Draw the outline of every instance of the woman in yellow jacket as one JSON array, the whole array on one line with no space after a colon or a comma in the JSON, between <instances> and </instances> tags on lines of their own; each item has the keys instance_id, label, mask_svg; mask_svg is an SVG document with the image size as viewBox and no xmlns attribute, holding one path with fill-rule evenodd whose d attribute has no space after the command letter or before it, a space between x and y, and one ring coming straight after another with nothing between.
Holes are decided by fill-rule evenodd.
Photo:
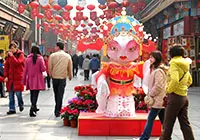
<instances>
[{"instance_id":1,"label":"woman in yellow jacket","mask_svg":"<svg viewBox=\"0 0 200 140\"><path fill-rule=\"evenodd\" d=\"M165 109L164 125L164 129L160 138L160 140L171 140L172 130L173 132L173 127L177 117L179 121L181 130L183 134L184 138L184 140L194 140L194 136L193 133L188 117L188 108L189 102L187 96L187 92L188 88L192 83L192 78L189 72L190 64L190 62L183 58L184 54L184 48L180 46L175 46L171 48L170 49L169 53L171 58L170 65L168 72L168 77L167 90L166 88L167 94L167 105Z\"/></svg>"}]
</instances>

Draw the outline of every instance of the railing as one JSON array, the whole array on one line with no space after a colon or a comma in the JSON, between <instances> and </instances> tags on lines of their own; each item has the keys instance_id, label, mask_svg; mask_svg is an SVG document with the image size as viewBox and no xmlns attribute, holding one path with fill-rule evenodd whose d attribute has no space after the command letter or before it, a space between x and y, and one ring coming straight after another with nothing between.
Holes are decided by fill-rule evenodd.
<instances>
[{"instance_id":1,"label":"railing","mask_svg":"<svg viewBox=\"0 0 200 140\"><path fill-rule=\"evenodd\" d=\"M18 2L15 0L1 0L4 4L12 8L17 11L18 9ZM30 17L30 12L27 10L26 9L23 13L23 15L28 16L26 17Z\"/></svg>"}]
</instances>

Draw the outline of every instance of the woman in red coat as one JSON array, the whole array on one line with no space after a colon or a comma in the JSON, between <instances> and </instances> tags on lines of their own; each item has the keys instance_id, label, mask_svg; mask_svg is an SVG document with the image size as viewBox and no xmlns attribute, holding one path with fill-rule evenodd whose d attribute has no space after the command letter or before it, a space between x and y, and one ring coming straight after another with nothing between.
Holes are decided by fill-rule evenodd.
<instances>
[{"instance_id":1,"label":"woman in red coat","mask_svg":"<svg viewBox=\"0 0 200 140\"><path fill-rule=\"evenodd\" d=\"M15 101L14 94L16 94L18 101L19 110L22 111L24 110L24 103L22 97L22 91L24 90L24 86L22 82L23 73L24 69L24 62L25 58L24 57L24 53L20 50L18 48L18 43L16 42L12 42L9 46L9 51L7 55L8 55L5 63L4 75L6 83L7 90L9 91L9 111L7 112L8 116L10 114L14 114L16 113L15 106Z\"/></svg>"},{"instance_id":2,"label":"woman in red coat","mask_svg":"<svg viewBox=\"0 0 200 140\"><path fill-rule=\"evenodd\" d=\"M37 103L38 97L40 90L44 90L45 88L45 84L43 74L42 74L46 69L43 57L42 57L39 49L37 46L33 46L31 50L31 54L27 57L25 64L25 67L23 79L23 83L26 84L27 90L30 89L30 95L31 103L30 114L29 112L30 117L34 117L36 116L36 112L40 110L38 109L37 108Z\"/></svg>"}]
</instances>

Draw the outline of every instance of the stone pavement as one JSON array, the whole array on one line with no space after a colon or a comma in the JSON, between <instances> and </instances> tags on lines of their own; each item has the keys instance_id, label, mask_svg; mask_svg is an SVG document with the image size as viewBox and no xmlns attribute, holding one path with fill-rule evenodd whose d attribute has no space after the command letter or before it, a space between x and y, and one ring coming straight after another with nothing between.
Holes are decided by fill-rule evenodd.
<instances>
[{"instance_id":1,"label":"stone pavement","mask_svg":"<svg viewBox=\"0 0 200 140\"><path fill-rule=\"evenodd\" d=\"M53 90L49 89L40 93L38 101L38 106L40 109L36 118L31 118L29 116L30 102L29 97L30 99L29 92L24 92L23 96L25 104L25 108L23 112L19 112L19 110L17 107L17 114L13 115L5 115L8 110L8 98L0 98L0 140L13 140L17 139L22 140L77 140L132 140L134 137L121 137L91 136L78 136L77 128L64 127L60 118L55 118L53 113L54 109L54 101ZM190 89L189 96L190 104L189 109L189 113L190 121L194 130L196 140L200 140L200 104L199 106L200 98L200 87L193 87ZM78 77L73 79L72 81L68 81L67 84L64 99L64 105L66 105L68 100L75 96L73 89L75 85L89 84L89 82L83 81L83 77L79 75ZM172 140L183 140L182 134L180 130L179 124L176 122L173 133L173 136ZM151 138L151 140L155 140L158 138Z\"/></svg>"}]
</instances>

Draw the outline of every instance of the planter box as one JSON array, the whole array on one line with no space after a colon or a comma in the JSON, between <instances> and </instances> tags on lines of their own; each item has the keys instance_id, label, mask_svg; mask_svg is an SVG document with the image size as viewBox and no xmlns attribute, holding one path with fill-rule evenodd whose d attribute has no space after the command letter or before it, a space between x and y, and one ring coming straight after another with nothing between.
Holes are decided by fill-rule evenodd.
<instances>
[{"instance_id":1,"label":"planter box","mask_svg":"<svg viewBox=\"0 0 200 140\"><path fill-rule=\"evenodd\" d=\"M148 114L149 113L136 113L137 117L133 118L109 118L102 115L104 114L89 113L81 112L78 119L78 134L82 136L141 136L142 133L144 129ZM158 118L155 119L154 124L152 132L152 136L160 136L161 132L161 126L160 122Z\"/></svg>"}]
</instances>

